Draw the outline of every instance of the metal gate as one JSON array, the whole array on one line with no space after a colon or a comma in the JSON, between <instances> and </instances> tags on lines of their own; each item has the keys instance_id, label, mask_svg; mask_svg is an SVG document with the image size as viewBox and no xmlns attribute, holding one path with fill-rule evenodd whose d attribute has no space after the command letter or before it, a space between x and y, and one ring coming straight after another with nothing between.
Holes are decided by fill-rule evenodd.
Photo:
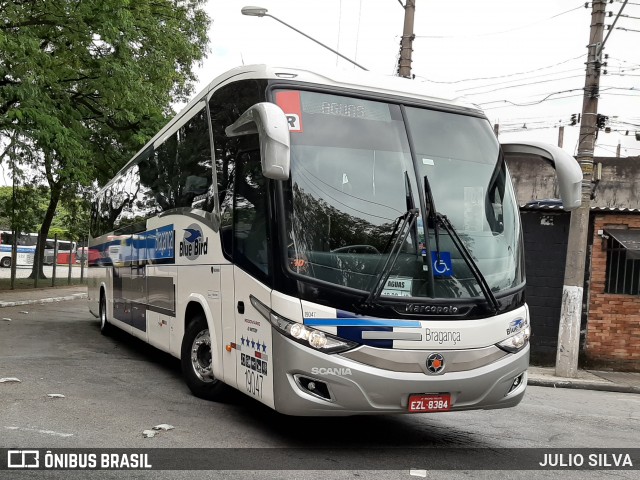
<instances>
[{"instance_id":1,"label":"metal gate","mask_svg":"<svg viewBox=\"0 0 640 480\"><path fill-rule=\"evenodd\" d=\"M558 333L560 317L570 217L570 213L562 211L546 210L521 210L521 214L524 237L526 273L527 284L526 289L526 298L530 311L532 331L531 346L531 364L544 366L555 364Z\"/></svg>"}]
</instances>

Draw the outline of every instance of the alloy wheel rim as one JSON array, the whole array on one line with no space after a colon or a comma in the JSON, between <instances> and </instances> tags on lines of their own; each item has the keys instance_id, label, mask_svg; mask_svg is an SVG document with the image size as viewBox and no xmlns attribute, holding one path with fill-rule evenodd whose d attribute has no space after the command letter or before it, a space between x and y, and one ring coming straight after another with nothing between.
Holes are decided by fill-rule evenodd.
<instances>
[{"instance_id":1,"label":"alloy wheel rim","mask_svg":"<svg viewBox=\"0 0 640 480\"><path fill-rule=\"evenodd\" d=\"M215 381L212 371L212 365L211 342L208 329L203 329L195 338L191 347L191 361L193 370L196 375L201 381L209 383Z\"/></svg>"}]
</instances>

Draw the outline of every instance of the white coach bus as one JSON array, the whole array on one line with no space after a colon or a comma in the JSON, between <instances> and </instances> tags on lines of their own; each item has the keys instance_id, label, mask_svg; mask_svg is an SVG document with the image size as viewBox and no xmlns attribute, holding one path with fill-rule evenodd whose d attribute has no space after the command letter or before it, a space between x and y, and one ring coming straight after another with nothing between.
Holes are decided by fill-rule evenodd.
<instances>
[{"instance_id":1,"label":"white coach bus","mask_svg":"<svg viewBox=\"0 0 640 480\"><path fill-rule=\"evenodd\" d=\"M17 241L16 266L26 266L33 265L37 241L37 233L19 233ZM13 245L13 234L9 231L0 231L0 267L7 268L11 268Z\"/></svg>"},{"instance_id":2,"label":"white coach bus","mask_svg":"<svg viewBox=\"0 0 640 480\"><path fill-rule=\"evenodd\" d=\"M505 152L539 155L555 166L565 209L579 207L581 171L574 159L556 147L539 144L499 144L485 115L475 107L449 99L429 97L423 83L362 73L321 74L295 69L245 65L218 77L171 121L101 190L93 206L89 259L89 305L104 332L116 326L180 359L187 385L198 397L217 399L228 385L283 413L297 415L344 415L374 413L431 412L512 407L519 403L526 391L530 328L524 295L523 244L518 208L504 158Z\"/></svg>"}]
</instances>

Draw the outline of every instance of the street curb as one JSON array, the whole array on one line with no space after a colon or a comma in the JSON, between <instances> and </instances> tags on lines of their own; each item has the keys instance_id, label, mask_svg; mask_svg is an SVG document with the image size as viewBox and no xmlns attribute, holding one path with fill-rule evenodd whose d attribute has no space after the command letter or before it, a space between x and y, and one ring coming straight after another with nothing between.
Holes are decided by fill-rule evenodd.
<instances>
[{"instance_id":1,"label":"street curb","mask_svg":"<svg viewBox=\"0 0 640 480\"><path fill-rule=\"evenodd\" d=\"M53 297L38 299L17 301L11 302L6 302L0 301L0 308L34 304L41 304L58 302L70 300L80 299L87 298L87 293L79 293L60 297Z\"/></svg>"},{"instance_id":2,"label":"street curb","mask_svg":"<svg viewBox=\"0 0 640 480\"><path fill-rule=\"evenodd\" d=\"M573 382L569 380L561 380L563 381L540 379L536 379L529 377L527 384L531 386L537 386L557 388L579 389L586 390L604 391L608 392L625 393L640 394L640 387L627 385L612 384L608 384L592 382Z\"/></svg>"}]
</instances>

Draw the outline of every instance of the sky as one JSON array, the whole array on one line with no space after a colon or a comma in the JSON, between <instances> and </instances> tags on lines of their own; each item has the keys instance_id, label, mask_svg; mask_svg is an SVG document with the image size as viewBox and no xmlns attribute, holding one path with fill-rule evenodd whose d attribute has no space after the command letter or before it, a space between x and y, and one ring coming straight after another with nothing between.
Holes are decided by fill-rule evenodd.
<instances>
[{"instance_id":1,"label":"sky","mask_svg":"<svg viewBox=\"0 0 640 480\"><path fill-rule=\"evenodd\" d=\"M475 0L416 0L412 72L415 76L414 82L422 82L426 95L445 88L482 108L492 124L500 124L500 141L535 140L558 144L558 126L565 126L563 149L576 155L579 125L570 126L571 115L581 113L587 49L591 19L591 3L588 9L579 0L493 0L488 2ZM199 91L218 75L235 66L262 63L283 67L302 67L320 72L324 69L358 69L350 63L269 17L248 17L240 13L242 7L249 5L267 8L269 13L379 74L395 75L405 10L399 0L209 0L206 8L212 20L208 57L197 70L199 80L195 92ZM621 143L621 157L640 155L640 141L635 141L635 132L640 130L640 0L631 0L625 8L606 44L608 74L602 76L598 113L609 116L610 133L600 132L596 145L596 156L615 156L616 146ZM621 0L607 5L607 12L614 14L604 22L611 25L622 5Z\"/></svg>"}]
</instances>

